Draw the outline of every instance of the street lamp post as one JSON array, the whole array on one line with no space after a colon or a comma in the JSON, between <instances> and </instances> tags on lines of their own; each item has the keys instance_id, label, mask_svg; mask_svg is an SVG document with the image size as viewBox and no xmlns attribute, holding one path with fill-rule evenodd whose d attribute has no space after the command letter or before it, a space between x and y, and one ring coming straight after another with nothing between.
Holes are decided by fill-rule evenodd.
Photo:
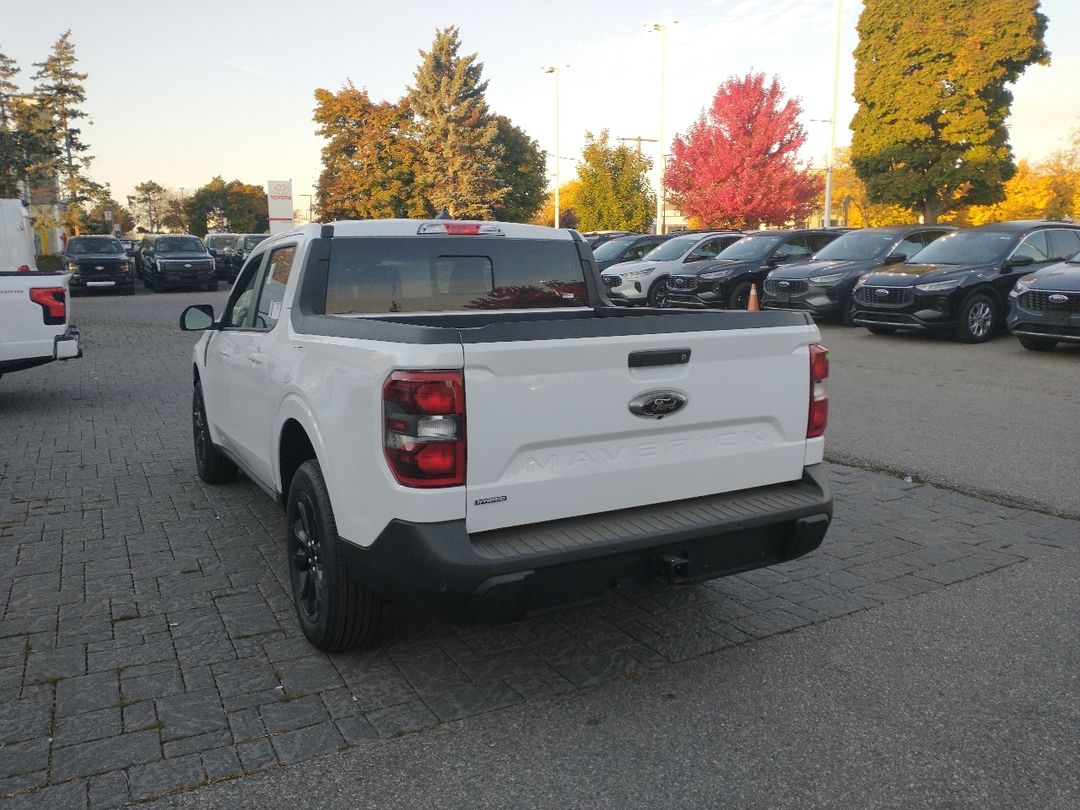
<instances>
[{"instance_id":1,"label":"street lamp post","mask_svg":"<svg viewBox=\"0 0 1080 810\"><path fill-rule=\"evenodd\" d=\"M657 22L651 22L644 24L649 31L656 31L660 33L659 105L659 129L657 143L656 169L657 173L656 234L663 234L664 204L664 157L665 151L664 128L665 98L665 82L667 39L667 30L670 24L677 24L678 20L673 20L669 23Z\"/></svg>"},{"instance_id":2,"label":"street lamp post","mask_svg":"<svg viewBox=\"0 0 1080 810\"><path fill-rule=\"evenodd\" d=\"M559 229L560 223L560 153L560 80L561 68L566 66L553 65L540 68L547 74L554 74L555 80L555 176L554 203L554 227Z\"/></svg>"},{"instance_id":3,"label":"street lamp post","mask_svg":"<svg viewBox=\"0 0 1080 810\"><path fill-rule=\"evenodd\" d=\"M827 166L824 207L824 227L831 227L831 211L833 178L835 155L836 124L838 112L838 87L840 64L841 30L842 18L842 0L836 0L836 12L834 38L834 64L832 110L830 122L830 139Z\"/></svg>"}]
</instances>

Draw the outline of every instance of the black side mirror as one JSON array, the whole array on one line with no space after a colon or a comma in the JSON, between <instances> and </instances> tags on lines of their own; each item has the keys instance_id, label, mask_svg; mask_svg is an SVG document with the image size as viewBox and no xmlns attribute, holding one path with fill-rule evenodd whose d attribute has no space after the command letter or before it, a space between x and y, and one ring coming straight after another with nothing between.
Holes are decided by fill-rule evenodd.
<instances>
[{"instance_id":1,"label":"black side mirror","mask_svg":"<svg viewBox=\"0 0 1080 810\"><path fill-rule=\"evenodd\" d=\"M182 331L204 331L214 326L215 318L213 306L208 304L195 304L184 309L180 316L179 326Z\"/></svg>"},{"instance_id":2,"label":"black side mirror","mask_svg":"<svg viewBox=\"0 0 1080 810\"><path fill-rule=\"evenodd\" d=\"M883 263L884 265L888 265L906 262L908 257L907 254L901 253L895 253L886 257Z\"/></svg>"},{"instance_id":3,"label":"black side mirror","mask_svg":"<svg viewBox=\"0 0 1080 810\"><path fill-rule=\"evenodd\" d=\"M1005 264L1004 271L1014 268L1022 267L1031 265L1035 263L1035 259L1029 255L1022 255L1020 256L1014 256L1007 260Z\"/></svg>"}]
</instances>

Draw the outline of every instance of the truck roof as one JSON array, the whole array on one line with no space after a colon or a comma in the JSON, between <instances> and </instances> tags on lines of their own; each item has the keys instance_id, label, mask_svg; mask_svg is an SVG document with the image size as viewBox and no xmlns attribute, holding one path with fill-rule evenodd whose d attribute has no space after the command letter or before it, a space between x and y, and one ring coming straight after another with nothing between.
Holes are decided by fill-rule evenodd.
<instances>
[{"instance_id":1,"label":"truck roof","mask_svg":"<svg viewBox=\"0 0 1080 810\"><path fill-rule=\"evenodd\" d=\"M404 219L379 219L375 220L351 220L312 224L269 237L264 244L270 244L297 234L312 238L319 237L322 228L328 225L334 227L334 237L417 236L422 225L477 225L495 227L504 237L518 239L575 240L575 232L568 229L556 229L544 226L516 223L475 220Z\"/></svg>"}]
</instances>

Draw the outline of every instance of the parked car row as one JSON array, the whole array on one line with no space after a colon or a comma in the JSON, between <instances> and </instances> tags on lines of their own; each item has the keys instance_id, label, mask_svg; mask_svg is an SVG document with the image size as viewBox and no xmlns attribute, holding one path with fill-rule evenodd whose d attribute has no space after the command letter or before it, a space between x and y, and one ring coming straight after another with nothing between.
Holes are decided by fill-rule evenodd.
<instances>
[{"instance_id":1,"label":"parked car row","mask_svg":"<svg viewBox=\"0 0 1080 810\"><path fill-rule=\"evenodd\" d=\"M759 285L761 309L800 310L819 318L863 326L876 335L912 331L950 336L965 342L980 343L1009 328L1028 350L1048 350L1061 341L1080 342L1080 224L1057 221L1013 221L960 230L950 225L905 225L860 229L806 229L748 232L718 231L657 236L634 234L616 235L593 249L610 297L615 303L687 308L746 309L752 286Z\"/></svg>"},{"instance_id":2,"label":"parked car row","mask_svg":"<svg viewBox=\"0 0 1080 810\"><path fill-rule=\"evenodd\" d=\"M207 235L205 242L207 250L215 260L217 278L231 283L235 280L244 262L255 246L267 238L269 234L212 233Z\"/></svg>"}]
</instances>

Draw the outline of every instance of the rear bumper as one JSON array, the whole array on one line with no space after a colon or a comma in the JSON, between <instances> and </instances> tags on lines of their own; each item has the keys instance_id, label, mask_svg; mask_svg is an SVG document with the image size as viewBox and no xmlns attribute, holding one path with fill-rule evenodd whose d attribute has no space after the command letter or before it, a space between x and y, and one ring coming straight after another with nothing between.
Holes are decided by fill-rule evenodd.
<instances>
[{"instance_id":1,"label":"rear bumper","mask_svg":"<svg viewBox=\"0 0 1080 810\"><path fill-rule=\"evenodd\" d=\"M52 353L48 355L4 360L0 360L0 375L21 370L25 370L56 361L82 357L82 351L79 331L77 325L69 324L63 333L53 337Z\"/></svg>"},{"instance_id":2,"label":"rear bumper","mask_svg":"<svg viewBox=\"0 0 1080 810\"><path fill-rule=\"evenodd\" d=\"M801 481L712 496L470 535L463 520L431 524L392 521L367 549L345 542L348 564L353 575L369 589L457 623L486 623L512 621L602 600L613 585L662 578L675 583L690 583L775 564L801 556L820 546L832 517L832 499L822 464L806 467Z\"/></svg>"}]
</instances>

